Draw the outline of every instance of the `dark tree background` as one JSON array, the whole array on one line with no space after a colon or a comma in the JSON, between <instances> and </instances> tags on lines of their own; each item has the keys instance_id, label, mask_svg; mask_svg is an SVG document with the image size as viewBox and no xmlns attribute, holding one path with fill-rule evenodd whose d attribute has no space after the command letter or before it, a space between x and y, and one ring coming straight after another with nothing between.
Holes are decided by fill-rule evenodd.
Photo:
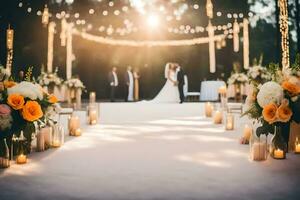
<instances>
[{"instance_id":1,"label":"dark tree background","mask_svg":"<svg viewBox=\"0 0 300 200\"><path fill-rule=\"evenodd\" d=\"M209 79L215 79L229 76L232 70L232 62L237 61L242 62L242 42L240 52L234 53L232 49L232 40L227 40L227 46L220 50L216 50L217 70L215 74L209 73L208 44L180 47L121 47L104 45L88 41L74 35L73 42L73 48L76 59L73 63L73 74L78 74L90 91L97 91L97 96L102 99L107 98L107 74L112 66L117 66L121 85L127 64L140 69L141 73L141 90L143 98L152 98L160 89L164 83L163 75L165 62L178 62L185 70L189 78L189 90L198 91L202 80ZM80 17L97 27L111 24L115 27L120 26L124 19L128 18L136 23L143 24L143 19L138 18L130 12L126 15L102 17L101 12L92 16L87 13L89 9L112 11L125 5L126 1L116 1L113 8L107 6L108 0L104 0L100 3L90 0L74 0L73 5L67 5L64 0L59 5L52 0L23 0L24 7L18 8L19 0L1 0L0 5L0 62L4 65L6 61L5 32L9 22L15 31L14 54L13 70L16 75L19 70L24 70L30 66L34 66L34 73L36 77L39 73L42 65L46 65L47 55L47 29L42 26L41 17L36 15L37 10L42 10L45 3L49 4L51 13L58 13L62 11L73 14L79 11ZM264 52L265 63L278 60L278 51L276 31L276 25L260 19L254 28L250 29L250 54L251 60ZM247 17L250 6L255 2L244 0L214 0L214 12L221 11L224 17L215 17L212 21L214 25L232 23L233 19L226 18L226 13L242 13ZM172 22L172 27L178 27L182 24L194 26L207 26L208 20L205 13L205 1L183 0L178 3L185 2L192 6L196 1L200 6L199 10L190 9L183 16L182 20ZM141 31L124 36L113 36L113 38L120 39L182 39L207 36L207 32L191 35L169 33L158 28L149 32ZM61 47L59 38L60 28L60 23L58 19L52 17L57 23L57 32L55 36L54 57L54 67L58 67L60 76L65 77L65 63L66 55L65 48ZM89 31L94 34L101 35L96 28ZM32 13L27 12L28 5L32 8ZM122 92L121 88L117 96L122 97ZM292 47L292 56L296 50Z\"/></svg>"}]
</instances>

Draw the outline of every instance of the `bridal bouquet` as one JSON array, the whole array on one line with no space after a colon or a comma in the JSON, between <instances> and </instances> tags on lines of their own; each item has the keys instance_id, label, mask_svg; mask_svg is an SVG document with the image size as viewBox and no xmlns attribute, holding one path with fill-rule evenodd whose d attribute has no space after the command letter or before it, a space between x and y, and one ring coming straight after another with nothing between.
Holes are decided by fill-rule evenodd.
<instances>
[{"instance_id":1,"label":"bridal bouquet","mask_svg":"<svg viewBox=\"0 0 300 200\"><path fill-rule=\"evenodd\" d=\"M40 85L44 87L45 86L51 86L49 87L60 86L62 84L63 80L64 79L61 79L58 75L58 70L57 67L53 74L51 73L42 71L40 76L39 76L37 80Z\"/></svg>"},{"instance_id":2,"label":"bridal bouquet","mask_svg":"<svg viewBox=\"0 0 300 200\"><path fill-rule=\"evenodd\" d=\"M236 73L232 73L227 82L230 85L239 85L246 84L248 82L248 78L246 74L244 73L238 72L234 72Z\"/></svg>"},{"instance_id":3,"label":"bridal bouquet","mask_svg":"<svg viewBox=\"0 0 300 200\"><path fill-rule=\"evenodd\" d=\"M2 81L1 83L4 87L0 89L0 148L2 144L4 139L10 143L11 143L13 135L19 137L22 130L27 141L28 152L29 151L32 138L35 132L36 128L48 123L52 120L53 110L55 110L57 105L57 99L54 95L50 95L44 91L40 85L36 83L30 81L31 72L29 71L26 75L25 81L18 83L11 81Z\"/></svg>"}]
</instances>

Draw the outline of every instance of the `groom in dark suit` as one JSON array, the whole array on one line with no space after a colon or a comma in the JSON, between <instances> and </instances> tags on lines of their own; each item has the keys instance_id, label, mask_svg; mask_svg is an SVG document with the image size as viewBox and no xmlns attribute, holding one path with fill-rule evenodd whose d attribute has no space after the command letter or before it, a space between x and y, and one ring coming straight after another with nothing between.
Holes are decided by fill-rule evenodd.
<instances>
[{"instance_id":1,"label":"groom in dark suit","mask_svg":"<svg viewBox=\"0 0 300 200\"><path fill-rule=\"evenodd\" d=\"M184 76L185 74L182 68L177 64L176 63L177 76L177 80L178 88L180 96L180 104L182 104L183 103L185 98L184 95L184 88L183 90L184 84Z\"/></svg>"}]
</instances>

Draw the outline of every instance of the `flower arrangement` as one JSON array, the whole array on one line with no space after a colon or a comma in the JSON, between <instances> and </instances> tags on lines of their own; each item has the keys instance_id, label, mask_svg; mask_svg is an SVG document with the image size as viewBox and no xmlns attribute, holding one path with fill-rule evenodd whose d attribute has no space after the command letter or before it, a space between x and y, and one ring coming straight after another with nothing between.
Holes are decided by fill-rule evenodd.
<instances>
[{"instance_id":1,"label":"flower arrangement","mask_svg":"<svg viewBox=\"0 0 300 200\"><path fill-rule=\"evenodd\" d=\"M44 87L45 86L52 87L57 86L61 86L61 85L63 81L63 79L58 76L58 69L56 68L54 72L55 73L51 73L42 71L40 76L39 76L37 80L40 85Z\"/></svg>"},{"instance_id":2,"label":"flower arrangement","mask_svg":"<svg viewBox=\"0 0 300 200\"><path fill-rule=\"evenodd\" d=\"M236 73L232 73L230 77L228 79L227 83L230 85L239 85L246 84L248 81L249 80L246 74L241 72L234 72Z\"/></svg>"},{"instance_id":3,"label":"flower arrangement","mask_svg":"<svg viewBox=\"0 0 300 200\"><path fill-rule=\"evenodd\" d=\"M262 127L258 130L258 134L263 133L273 133L274 126L281 126L288 123L292 121L300 122L300 78L299 69L300 65L291 69L282 72L278 65L272 64L268 68L271 80L266 82L262 84L257 83L253 83L253 89L252 94L248 95L246 102L248 109L244 114L247 115L251 118L261 123Z\"/></svg>"},{"instance_id":4,"label":"flower arrangement","mask_svg":"<svg viewBox=\"0 0 300 200\"><path fill-rule=\"evenodd\" d=\"M52 110L55 109L57 105L57 99L54 95L50 95L44 91L40 85L33 82L31 82L31 75L32 67L26 74L25 80L19 83L11 81L7 82L3 81L4 88L0 92L1 96L0 101L0 141L6 140L10 145L12 140L13 135L19 137L22 130L24 133L24 135L27 141L27 151L30 152L30 146L33 135L35 133L36 129L47 124L53 120L53 115L48 113ZM2 144L0 142L0 147Z\"/></svg>"},{"instance_id":5,"label":"flower arrangement","mask_svg":"<svg viewBox=\"0 0 300 200\"><path fill-rule=\"evenodd\" d=\"M254 81L258 81L259 82L269 80L271 78L269 73L268 72L267 68L264 67L260 65L255 65L252 67L250 67L247 73L248 76L250 80Z\"/></svg>"},{"instance_id":6,"label":"flower arrangement","mask_svg":"<svg viewBox=\"0 0 300 200\"><path fill-rule=\"evenodd\" d=\"M0 81L2 81L8 79L10 75L10 72L5 68L1 65L0 66Z\"/></svg>"},{"instance_id":7,"label":"flower arrangement","mask_svg":"<svg viewBox=\"0 0 300 200\"><path fill-rule=\"evenodd\" d=\"M72 78L70 79L69 79L65 81L65 85L70 89L85 89L85 87L82 81L78 78Z\"/></svg>"}]
</instances>

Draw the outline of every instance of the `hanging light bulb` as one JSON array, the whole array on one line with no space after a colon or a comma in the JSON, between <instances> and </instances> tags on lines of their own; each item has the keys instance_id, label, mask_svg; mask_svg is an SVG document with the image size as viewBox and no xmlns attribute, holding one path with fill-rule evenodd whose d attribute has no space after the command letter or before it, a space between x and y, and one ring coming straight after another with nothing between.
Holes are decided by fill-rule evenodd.
<instances>
[{"instance_id":1,"label":"hanging light bulb","mask_svg":"<svg viewBox=\"0 0 300 200\"><path fill-rule=\"evenodd\" d=\"M211 20L213 17L213 5L211 1L212 0L207 0L206 5L206 11L207 15Z\"/></svg>"},{"instance_id":2,"label":"hanging light bulb","mask_svg":"<svg viewBox=\"0 0 300 200\"><path fill-rule=\"evenodd\" d=\"M45 5L42 16L42 24L45 26L47 26L49 22L49 10L47 6L48 5Z\"/></svg>"}]
</instances>

